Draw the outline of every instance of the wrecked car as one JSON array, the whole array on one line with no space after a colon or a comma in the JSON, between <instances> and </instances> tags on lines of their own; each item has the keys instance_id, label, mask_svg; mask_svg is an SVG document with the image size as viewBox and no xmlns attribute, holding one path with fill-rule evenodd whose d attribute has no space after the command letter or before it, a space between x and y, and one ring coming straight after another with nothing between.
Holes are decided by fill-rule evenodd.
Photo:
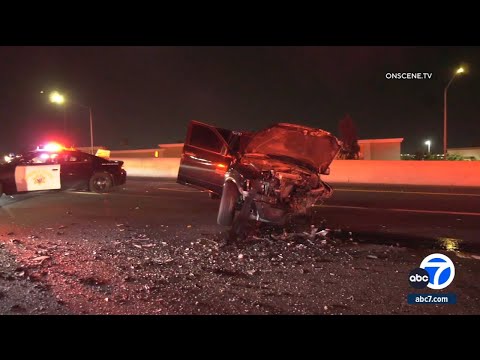
<instances>
[{"instance_id":1,"label":"wrecked car","mask_svg":"<svg viewBox=\"0 0 480 360\"><path fill-rule=\"evenodd\" d=\"M330 165L340 149L340 144L336 137L324 130L288 123L279 123L257 132L239 132L220 128L196 121L190 121L180 163L177 182L208 191L211 197L221 199L217 219L218 225L231 226L237 218L248 218L263 222L284 223L289 215L307 215L311 207L320 200L332 196L333 189L321 179L321 175L328 175Z\"/></svg>"}]
</instances>

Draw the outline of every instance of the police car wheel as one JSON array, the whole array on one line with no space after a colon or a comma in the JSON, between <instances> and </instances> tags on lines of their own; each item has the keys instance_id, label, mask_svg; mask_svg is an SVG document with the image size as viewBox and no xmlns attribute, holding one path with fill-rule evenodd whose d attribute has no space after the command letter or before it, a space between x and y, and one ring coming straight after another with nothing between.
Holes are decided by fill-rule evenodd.
<instances>
[{"instance_id":1,"label":"police car wheel","mask_svg":"<svg viewBox=\"0 0 480 360\"><path fill-rule=\"evenodd\" d=\"M89 183L89 187L90 191L98 193L105 193L110 191L113 185L112 179L108 173L95 173L90 179Z\"/></svg>"}]
</instances>

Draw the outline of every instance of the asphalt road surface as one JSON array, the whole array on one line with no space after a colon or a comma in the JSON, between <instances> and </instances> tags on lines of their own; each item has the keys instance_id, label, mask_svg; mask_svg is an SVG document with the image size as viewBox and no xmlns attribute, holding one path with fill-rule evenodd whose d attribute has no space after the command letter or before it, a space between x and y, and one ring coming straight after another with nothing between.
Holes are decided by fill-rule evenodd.
<instances>
[{"instance_id":1,"label":"asphalt road surface","mask_svg":"<svg viewBox=\"0 0 480 360\"><path fill-rule=\"evenodd\" d=\"M246 240L233 244L226 244L227 230L215 223L219 201L209 199L206 193L177 184L172 180L129 179L126 185L109 194L97 194L85 192L40 192L0 197L0 314L379 314L480 314L480 238L480 189L386 186L334 185L334 196L316 207L313 224L300 221L286 228L252 224ZM445 290L413 289L408 282L408 274L428 255L436 252L447 254L456 266L455 280ZM457 294L457 305L407 305L406 294L419 293Z\"/></svg>"}]
</instances>

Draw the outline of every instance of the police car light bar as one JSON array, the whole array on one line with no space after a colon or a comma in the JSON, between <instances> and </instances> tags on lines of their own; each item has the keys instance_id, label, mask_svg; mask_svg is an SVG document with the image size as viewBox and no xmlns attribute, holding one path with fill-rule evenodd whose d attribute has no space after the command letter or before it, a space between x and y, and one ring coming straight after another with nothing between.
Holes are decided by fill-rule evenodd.
<instances>
[{"instance_id":1,"label":"police car light bar","mask_svg":"<svg viewBox=\"0 0 480 360\"><path fill-rule=\"evenodd\" d=\"M37 149L37 150L41 150L51 152L55 152L63 150L64 148L63 146L57 143L56 143L50 142L52 143L48 143L42 146L38 146Z\"/></svg>"}]
</instances>

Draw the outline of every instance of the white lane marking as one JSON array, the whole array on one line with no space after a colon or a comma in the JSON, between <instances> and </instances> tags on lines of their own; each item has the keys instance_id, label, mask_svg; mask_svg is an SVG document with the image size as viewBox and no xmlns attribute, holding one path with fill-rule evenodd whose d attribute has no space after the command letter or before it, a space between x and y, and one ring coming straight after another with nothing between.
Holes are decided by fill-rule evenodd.
<instances>
[{"instance_id":1,"label":"white lane marking","mask_svg":"<svg viewBox=\"0 0 480 360\"><path fill-rule=\"evenodd\" d=\"M155 188L158 190L166 190L170 191L185 192L203 192L205 191L197 190L186 190L182 189L166 188Z\"/></svg>"},{"instance_id":2,"label":"white lane marking","mask_svg":"<svg viewBox=\"0 0 480 360\"><path fill-rule=\"evenodd\" d=\"M134 184L146 184L153 185L151 184L158 185L173 185L182 186L182 185L176 182L168 182L158 181L140 180L129 180L129 183Z\"/></svg>"},{"instance_id":3,"label":"white lane marking","mask_svg":"<svg viewBox=\"0 0 480 360\"><path fill-rule=\"evenodd\" d=\"M439 193L433 192L411 191L389 190L376 190L362 189L334 188L334 191L338 191L361 192L366 192L389 193L411 194L424 195L431 195L454 196L469 196L480 197L480 194L466 193Z\"/></svg>"},{"instance_id":4,"label":"white lane marking","mask_svg":"<svg viewBox=\"0 0 480 360\"><path fill-rule=\"evenodd\" d=\"M150 194L143 194L125 193L117 193L116 195L122 196L141 197L146 198L150 198L152 199L157 197L161 195L160 194L156 194L156 196L154 193L149 195Z\"/></svg>"},{"instance_id":5,"label":"white lane marking","mask_svg":"<svg viewBox=\"0 0 480 360\"><path fill-rule=\"evenodd\" d=\"M146 194L141 194L125 192L100 193L91 192L71 191L66 192L70 194L74 194L91 195L98 196L105 195L103 196L115 195L132 196L153 197L155 196L155 192L151 190L150 194L144 193ZM207 191L193 190L172 189L164 188L158 188L158 190L163 190L176 192L189 193L204 193Z\"/></svg>"},{"instance_id":6,"label":"white lane marking","mask_svg":"<svg viewBox=\"0 0 480 360\"><path fill-rule=\"evenodd\" d=\"M340 208L346 209L367 210L380 210L384 211L405 212L422 213L431 214L454 215L476 216L480 216L480 213L472 212L460 212L448 211L430 210L412 209L380 208L374 208L354 206L334 205L321 205L315 207Z\"/></svg>"}]
</instances>

